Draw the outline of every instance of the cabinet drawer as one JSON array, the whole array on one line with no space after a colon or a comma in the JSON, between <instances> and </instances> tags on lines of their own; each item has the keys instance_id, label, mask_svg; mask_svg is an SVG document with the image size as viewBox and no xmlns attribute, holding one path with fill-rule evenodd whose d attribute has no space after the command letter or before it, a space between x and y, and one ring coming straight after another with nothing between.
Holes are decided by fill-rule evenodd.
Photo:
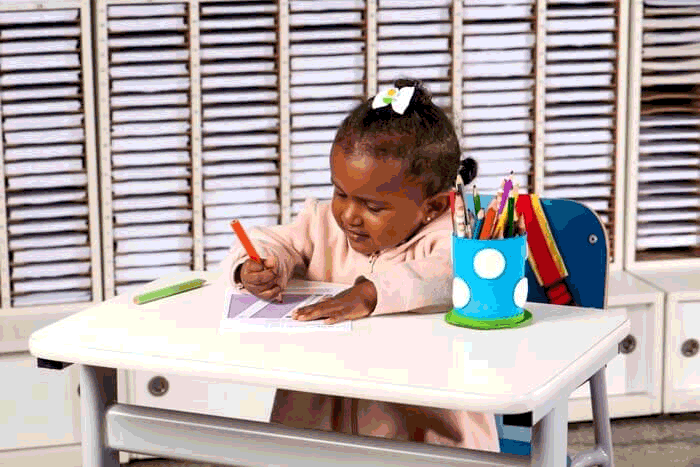
<instances>
[{"instance_id":1,"label":"cabinet drawer","mask_svg":"<svg viewBox=\"0 0 700 467\"><path fill-rule=\"evenodd\" d=\"M128 393L132 404L220 416L265 422L269 421L276 388L238 384L220 380L196 378L169 374L161 374L143 371L129 371L128 376Z\"/></svg>"},{"instance_id":2,"label":"cabinet drawer","mask_svg":"<svg viewBox=\"0 0 700 467\"><path fill-rule=\"evenodd\" d=\"M77 390L79 381L79 369L77 365L73 365L61 371L36 368L36 358L24 353L0 356L0 378L3 382L3 387L0 393L0 450L4 450L80 443L80 415L79 398Z\"/></svg>"},{"instance_id":3,"label":"cabinet drawer","mask_svg":"<svg viewBox=\"0 0 700 467\"><path fill-rule=\"evenodd\" d=\"M667 302L666 362L665 395L664 411L671 412L698 411L700 406L700 301L686 301L676 300L672 295Z\"/></svg>"},{"instance_id":4,"label":"cabinet drawer","mask_svg":"<svg viewBox=\"0 0 700 467\"><path fill-rule=\"evenodd\" d=\"M662 310L659 304L650 303L614 308L616 309L625 308L631 323L630 335L619 345L620 353L607 365L606 372L607 391L611 416L616 417L651 414L661 412L661 359L659 353L661 346L661 330ZM591 420L590 386L586 383L571 394L569 407L570 421Z\"/></svg>"}]
</instances>

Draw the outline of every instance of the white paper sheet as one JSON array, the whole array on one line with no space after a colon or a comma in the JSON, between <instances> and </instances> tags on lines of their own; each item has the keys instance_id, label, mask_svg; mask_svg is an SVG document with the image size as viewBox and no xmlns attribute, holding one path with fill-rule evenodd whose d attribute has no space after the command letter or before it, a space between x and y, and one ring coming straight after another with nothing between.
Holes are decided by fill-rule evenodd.
<instances>
[{"instance_id":1,"label":"white paper sheet","mask_svg":"<svg viewBox=\"0 0 700 467\"><path fill-rule=\"evenodd\" d=\"M13 177L8 177L8 187L10 190L33 189L61 188L87 185L87 175L82 172L77 174L40 175L33 176Z\"/></svg>"},{"instance_id":2,"label":"white paper sheet","mask_svg":"<svg viewBox=\"0 0 700 467\"><path fill-rule=\"evenodd\" d=\"M164 222L192 221L192 211L189 209L159 209L153 210L152 209L139 211L126 211L114 213L115 225L136 224L141 224L146 223L148 224Z\"/></svg>"},{"instance_id":3,"label":"white paper sheet","mask_svg":"<svg viewBox=\"0 0 700 467\"><path fill-rule=\"evenodd\" d=\"M176 265L172 266L143 267L127 268L119 268L115 270L115 279L117 283L141 282L152 281L167 275L182 272L190 271L191 267L188 265Z\"/></svg>"},{"instance_id":4,"label":"white paper sheet","mask_svg":"<svg viewBox=\"0 0 700 467\"><path fill-rule=\"evenodd\" d=\"M161 237L153 239L132 239L118 240L116 243L115 252L118 254L146 252L180 250L192 250L193 240L191 236L174 236L172 237Z\"/></svg>"},{"instance_id":5,"label":"white paper sheet","mask_svg":"<svg viewBox=\"0 0 700 467\"><path fill-rule=\"evenodd\" d=\"M322 320L308 321L298 321L291 318L291 313L300 307L312 304L341 292L346 287L323 284L296 290L288 288L282 293L282 304L260 300L249 294L245 294L233 289L228 289L223 306L223 312L220 327L220 333L240 331L247 332L255 330L272 332L313 331L350 332L352 328L352 321L346 321L332 325L324 324Z\"/></svg>"},{"instance_id":6,"label":"white paper sheet","mask_svg":"<svg viewBox=\"0 0 700 467\"><path fill-rule=\"evenodd\" d=\"M166 181L161 179L176 178L185 178L189 176L190 172L190 168L184 165L180 166L153 167L145 168L139 168L117 169L112 171L112 176L113 180L119 182L133 180L141 180L146 179L164 181Z\"/></svg>"},{"instance_id":7,"label":"white paper sheet","mask_svg":"<svg viewBox=\"0 0 700 467\"><path fill-rule=\"evenodd\" d=\"M70 262L58 262L46 264L42 264L22 266L15 266L11 268L11 280L22 279L38 278L45 277L56 277L76 275L85 275L89 274L90 268L90 261L72 261Z\"/></svg>"},{"instance_id":8,"label":"white paper sheet","mask_svg":"<svg viewBox=\"0 0 700 467\"><path fill-rule=\"evenodd\" d=\"M310 170L306 171L296 171L291 173L291 182L292 186L309 185L330 184L331 180L331 174L330 170Z\"/></svg>"},{"instance_id":9,"label":"white paper sheet","mask_svg":"<svg viewBox=\"0 0 700 467\"><path fill-rule=\"evenodd\" d=\"M242 175L240 176L227 176L212 178L208 177L204 179L204 190L232 189L243 188L266 187L278 187L280 182L278 175Z\"/></svg>"},{"instance_id":10,"label":"white paper sheet","mask_svg":"<svg viewBox=\"0 0 700 467\"><path fill-rule=\"evenodd\" d=\"M183 223L162 224L131 226L115 226L113 230L114 240L137 238L164 237L168 236L191 235L190 228L190 223Z\"/></svg>"},{"instance_id":11,"label":"white paper sheet","mask_svg":"<svg viewBox=\"0 0 700 467\"><path fill-rule=\"evenodd\" d=\"M188 164L191 162L189 153L185 151L160 151L158 152L135 153L121 154L112 154L112 166L116 168L128 166L147 166L171 164Z\"/></svg>"},{"instance_id":12,"label":"white paper sheet","mask_svg":"<svg viewBox=\"0 0 700 467\"><path fill-rule=\"evenodd\" d=\"M259 147L255 148L229 149L213 150L205 150L202 154L202 161L206 163L226 161L240 161L266 159L277 160L278 158L277 148L273 147Z\"/></svg>"},{"instance_id":13,"label":"white paper sheet","mask_svg":"<svg viewBox=\"0 0 700 467\"><path fill-rule=\"evenodd\" d=\"M115 255L115 268L144 267L154 267L166 265L189 265L192 260L192 251L171 251L169 252L141 253L119 254Z\"/></svg>"},{"instance_id":14,"label":"white paper sheet","mask_svg":"<svg viewBox=\"0 0 700 467\"><path fill-rule=\"evenodd\" d=\"M225 219L215 219L205 220L204 225L204 234L214 234L231 233L230 223L231 219ZM241 217L240 220L246 229L257 226L270 226L279 224L279 217L275 215L276 216L253 216Z\"/></svg>"},{"instance_id":15,"label":"white paper sheet","mask_svg":"<svg viewBox=\"0 0 700 467\"><path fill-rule=\"evenodd\" d=\"M250 203L248 204L229 205L207 206L204 207L204 213L205 219L231 219L239 217L264 216L276 216L280 214L280 207L278 203Z\"/></svg>"},{"instance_id":16,"label":"white paper sheet","mask_svg":"<svg viewBox=\"0 0 700 467\"><path fill-rule=\"evenodd\" d=\"M168 193L166 194L188 192L190 191L188 180L183 179L181 180L163 180L141 181L119 182L114 182L112 186L114 196L139 195Z\"/></svg>"},{"instance_id":17,"label":"white paper sheet","mask_svg":"<svg viewBox=\"0 0 700 467\"><path fill-rule=\"evenodd\" d=\"M183 15L185 14L185 4L156 4L154 5L110 5L107 11L108 17L113 18L120 17L124 18L131 17L149 17L160 16Z\"/></svg>"},{"instance_id":18,"label":"white paper sheet","mask_svg":"<svg viewBox=\"0 0 700 467\"><path fill-rule=\"evenodd\" d=\"M332 113L328 114L293 115L291 125L293 129L316 128L322 128L326 127L337 128L347 116L347 113Z\"/></svg>"},{"instance_id":19,"label":"white paper sheet","mask_svg":"<svg viewBox=\"0 0 700 467\"><path fill-rule=\"evenodd\" d=\"M291 187L291 198L294 200L305 200L311 197L320 200L328 200L332 198L334 190L334 188L331 184L327 186L301 187Z\"/></svg>"},{"instance_id":20,"label":"white paper sheet","mask_svg":"<svg viewBox=\"0 0 700 467\"><path fill-rule=\"evenodd\" d=\"M23 236L19 238L11 238L9 241L9 247L12 252L17 250L37 248L50 248L67 246L84 245L88 243L88 234L55 234L50 236L40 235L35 235Z\"/></svg>"},{"instance_id":21,"label":"white paper sheet","mask_svg":"<svg viewBox=\"0 0 700 467\"><path fill-rule=\"evenodd\" d=\"M138 151L173 149L182 149L187 147L189 140L189 136L184 135L182 136L156 136L148 138L130 137L120 138L116 137L112 139L112 150L115 152Z\"/></svg>"},{"instance_id":22,"label":"white paper sheet","mask_svg":"<svg viewBox=\"0 0 700 467\"><path fill-rule=\"evenodd\" d=\"M236 189L228 190L204 191L203 201L205 205L239 204L243 204L257 202L277 202L277 191L273 188L252 188L248 189Z\"/></svg>"},{"instance_id":23,"label":"white paper sheet","mask_svg":"<svg viewBox=\"0 0 700 467\"><path fill-rule=\"evenodd\" d=\"M46 280L20 281L13 281L13 292L17 294L43 292L49 292L76 289L90 289L91 285L91 279L87 277L72 277L68 278L54 278Z\"/></svg>"},{"instance_id":24,"label":"white paper sheet","mask_svg":"<svg viewBox=\"0 0 700 467\"><path fill-rule=\"evenodd\" d=\"M84 204L80 205L63 205L46 207L42 206L36 206L21 208L12 208L8 210L9 215L8 218L13 221L26 220L36 220L44 218L56 218L71 217L88 216L88 206Z\"/></svg>"},{"instance_id":25,"label":"white paper sheet","mask_svg":"<svg viewBox=\"0 0 700 467\"><path fill-rule=\"evenodd\" d=\"M210 121L203 121L203 131L209 133L231 133L254 132L276 130L279 126L279 118L240 118L233 119Z\"/></svg>"},{"instance_id":26,"label":"white paper sheet","mask_svg":"<svg viewBox=\"0 0 700 467\"><path fill-rule=\"evenodd\" d=\"M52 305L67 303L75 303L88 302L92 300L92 296L90 291L69 291L65 292L56 292L29 294L16 297L13 297L12 302L13 306L17 307L47 305Z\"/></svg>"}]
</instances>

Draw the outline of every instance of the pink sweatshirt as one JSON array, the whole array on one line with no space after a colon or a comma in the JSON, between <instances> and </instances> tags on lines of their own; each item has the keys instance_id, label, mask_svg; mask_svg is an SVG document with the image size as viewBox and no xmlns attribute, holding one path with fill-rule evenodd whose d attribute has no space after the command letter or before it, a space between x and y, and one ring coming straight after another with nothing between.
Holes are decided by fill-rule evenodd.
<instances>
[{"instance_id":1,"label":"pink sweatshirt","mask_svg":"<svg viewBox=\"0 0 700 467\"><path fill-rule=\"evenodd\" d=\"M332 216L330 203L308 200L302 212L288 225L252 228L247 233L261 257L274 256L279 260L282 289L293 275L314 281L354 284L360 276L373 282L377 291L377 305L372 315L411 311L446 311L451 305L451 222L449 211L428 224L407 242L369 257L352 249L345 235ZM494 415L417 407L365 400L354 400L295 391L277 390L271 421L301 428L313 428L351 432L355 421L358 433L398 439L423 439L432 444L439 444L499 452ZM221 266L232 286L239 286L234 279L234 271L249 257L237 239ZM456 443L436 432L448 431L462 440Z\"/></svg>"}]
</instances>

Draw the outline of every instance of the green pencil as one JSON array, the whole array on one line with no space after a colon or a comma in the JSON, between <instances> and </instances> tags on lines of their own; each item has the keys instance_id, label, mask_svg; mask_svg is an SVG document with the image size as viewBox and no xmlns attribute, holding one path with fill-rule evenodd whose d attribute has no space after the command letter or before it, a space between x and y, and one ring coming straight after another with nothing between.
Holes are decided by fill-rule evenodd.
<instances>
[{"instance_id":1,"label":"green pencil","mask_svg":"<svg viewBox=\"0 0 700 467\"><path fill-rule=\"evenodd\" d=\"M153 291L145 293L134 298L134 304L142 304L188 291L200 287L205 283L205 279L195 279L180 283Z\"/></svg>"},{"instance_id":2,"label":"green pencil","mask_svg":"<svg viewBox=\"0 0 700 467\"><path fill-rule=\"evenodd\" d=\"M508 200L507 220L506 229L507 233L506 238L514 237L514 199L511 195Z\"/></svg>"},{"instance_id":3,"label":"green pencil","mask_svg":"<svg viewBox=\"0 0 700 467\"><path fill-rule=\"evenodd\" d=\"M480 197L477 191L476 185L473 185L473 199L475 210L474 212L477 213L481 210Z\"/></svg>"}]
</instances>

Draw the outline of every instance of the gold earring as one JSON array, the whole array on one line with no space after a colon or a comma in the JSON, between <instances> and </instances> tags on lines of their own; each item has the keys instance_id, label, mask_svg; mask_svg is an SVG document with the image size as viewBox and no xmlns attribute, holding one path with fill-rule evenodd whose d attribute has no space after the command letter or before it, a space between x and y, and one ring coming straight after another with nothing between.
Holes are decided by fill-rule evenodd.
<instances>
[{"instance_id":1,"label":"gold earring","mask_svg":"<svg viewBox=\"0 0 700 467\"><path fill-rule=\"evenodd\" d=\"M431 217L427 217L426 220L427 222L431 222L432 218Z\"/></svg>"}]
</instances>

